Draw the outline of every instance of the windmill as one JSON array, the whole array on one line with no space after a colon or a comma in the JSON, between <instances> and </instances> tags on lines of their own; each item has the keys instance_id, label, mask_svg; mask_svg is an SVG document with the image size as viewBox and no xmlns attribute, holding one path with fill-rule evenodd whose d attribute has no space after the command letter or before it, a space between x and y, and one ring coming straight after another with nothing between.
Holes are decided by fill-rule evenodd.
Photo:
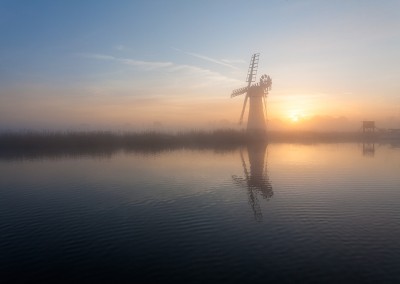
<instances>
[{"instance_id":1,"label":"windmill","mask_svg":"<svg viewBox=\"0 0 400 284\"><path fill-rule=\"evenodd\" d=\"M239 123L242 124L244 114L248 98L250 101L249 111L247 125L247 131L266 131L266 101L269 89L271 91L272 81L270 76L264 74L260 78L260 82L253 84L256 80L259 58L259 52L252 55L249 67L247 76L246 81L249 84L245 87L233 90L231 97L232 98L246 93Z\"/></svg>"},{"instance_id":2,"label":"windmill","mask_svg":"<svg viewBox=\"0 0 400 284\"><path fill-rule=\"evenodd\" d=\"M248 168L241 148L240 151L240 156L244 174L243 178L233 174L232 178L235 184L243 188L247 188L248 201L253 211L254 217L257 221L262 221L262 216L261 207L259 203L259 197L268 200L273 196L273 189L268 176L267 159L268 161L267 147L267 143L251 143L247 145L247 151L249 160L250 168Z\"/></svg>"}]
</instances>

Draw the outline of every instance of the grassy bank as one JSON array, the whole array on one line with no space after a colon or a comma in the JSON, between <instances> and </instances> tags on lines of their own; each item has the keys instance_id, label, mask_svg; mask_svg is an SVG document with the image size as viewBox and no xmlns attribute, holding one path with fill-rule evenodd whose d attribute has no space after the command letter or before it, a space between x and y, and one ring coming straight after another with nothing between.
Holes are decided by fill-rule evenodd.
<instances>
[{"instance_id":1,"label":"grassy bank","mask_svg":"<svg viewBox=\"0 0 400 284\"><path fill-rule=\"evenodd\" d=\"M93 155L108 155L121 150L148 153L172 150L184 148L199 149L232 150L247 143L248 137L242 132L231 130L219 130L211 132L201 131L195 131L171 133L156 132L152 131L118 133L101 131L85 132L10 132L0 133L0 158L47 156L70 156Z\"/></svg>"},{"instance_id":2,"label":"grassy bank","mask_svg":"<svg viewBox=\"0 0 400 284\"><path fill-rule=\"evenodd\" d=\"M377 134L365 136L361 133L337 132L333 133L313 132L270 132L266 134L254 133L229 129L221 129L210 131L191 131L170 133L149 131L137 132L108 132L104 131L82 132L9 132L0 133L0 158L51 156L100 155L109 155L117 151L154 152L173 150L182 148L197 149L213 149L217 151L228 151L252 143L302 143L306 144L321 143L368 142L377 142L383 139Z\"/></svg>"}]
</instances>

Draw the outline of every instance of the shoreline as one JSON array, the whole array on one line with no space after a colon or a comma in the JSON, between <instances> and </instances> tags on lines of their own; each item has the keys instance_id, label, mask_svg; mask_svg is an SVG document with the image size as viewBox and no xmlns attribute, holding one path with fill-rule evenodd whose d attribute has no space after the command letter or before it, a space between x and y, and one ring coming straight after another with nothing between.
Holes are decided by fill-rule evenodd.
<instances>
[{"instance_id":1,"label":"shoreline","mask_svg":"<svg viewBox=\"0 0 400 284\"><path fill-rule=\"evenodd\" d=\"M350 143L387 144L400 147L400 135L396 134L391 136L386 133L338 132L318 132L308 131L286 132L271 131L264 133L251 133L230 129L220 129L211 131L197 130L171 133L156 131L128 132L94 131L83 132L79 131L55 132L44 131L8 132L0 133L0 159L70 156L101 155L109 156L119 151L146 153L154 153L182 149L205 150L210 149L218 152L231 151L250 144L265 144L282 143L305 144L338 143Z\"/></svg>"}]
</instances>

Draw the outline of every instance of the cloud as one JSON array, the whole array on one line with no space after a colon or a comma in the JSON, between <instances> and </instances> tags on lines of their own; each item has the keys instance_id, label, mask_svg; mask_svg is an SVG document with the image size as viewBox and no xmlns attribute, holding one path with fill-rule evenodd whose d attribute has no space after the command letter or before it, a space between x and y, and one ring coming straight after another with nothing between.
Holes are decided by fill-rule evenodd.
<instances>
[{"instance_id":1,"label":"cloud","mask_svg":"<svg viewBox=\"0 0 400 284\"><path fill-rule=\"evenodd\" d=\"M129 51L132 49L124 45L120 44L119 45L115 45L114 48L115 49L119 51Z\"/></svg>"},{"instance_id":2,"label":"cloud","mask_svg":"<svg viewBox=\"0 0 400 284\"><path fill-rule=\"evenodd\" d=\"M188 52L183 52L186 54L203 60L217 64L231 68L237 70L239 70L240 69L235 66L234 66L231 64L215 59L211 58L207 56L196 53Z\"/></svg>"},{"instance_id":3,"label":"cloud","mask_svg":"<svg viewBox=\"0 0 400 284\"><path fill-rule=\"evenodd\" d=\"M246 63L246 61L241 59L221 59L222 62L229 64L238 64L236 63L241 64Z\"/></svg>"},{"instance_id":4,"label":"cloud","mask_svg":"<svg viewBox=\"0 0 400 284\"><path fill-rule=\"evenodd\" d=\"M330 96L329 95L329 94L321 92L317 92L319 93L311 93L307 94L303 93L295 94L289 94L283 93L279 94L276 98L277 101L285 101L283 102L290 101L299 101L314 100L318 100L325 99Z\"/></svg>"},{"instance_id":5,"label":"cloud","mask_svg":"<svg viewBox=\"0 0 400 284\"><path fill-rule=\"evenodd\" d=\"M129 59L122 58L118 58L117 60L123 63L128 65L135 66L144 67L150 69L154 69L172 66L174 64L171 62L164 62L148 61L144 61Z\"/></svg>"},{"instance_id":6,"label":"cloud","mask_svg":"<svg viewBox=\"0 0 400 284\"><path fill-rule=\"evenodd\" d=\"M177 88L178 85L181 89L190 88L190 90L208 87L226 87L240 84L243 82L229 77L217 72L197 66L182 64L178 64L167 61L146 61L112 56L103 54L81 54L79 55L88 58L98 60L114 62L147 70L163 70L165 74L159 78L159 83L155 86L150 87L154 90L161 86L164 91L168 88ZM136 82L135 85L145 85L149 83L145 80ZM121 86L122 82L119 78L118 85ZM133 81L131 79L128 84L131 86Z\"/></svg>"},{"instance_id":7,"label":"cloud","mask_svg":"<svg viewBox=\"0 0 400 284\"><path fill-rule=\"evenodd\" d=\"M126 58L115 57L113 56L101 54L81 54L81 56L88 58L100 60L108 60L118 62L127 65L131 66L142 67L149 70L152 69L156 69L163 68L171 66L173 66L172 62L150 61L145 61Z\"/></svg>"},{"instance_id":8,"label":"cloud","mask_svg":"<svg viewBox=\"0 0 400 284\"><path fill-rule=\"evenodd\" d=\"M182 50L175 47L169 47L172 49L179 52L184 52Z\"/></svg>"},{"instance_id":9,"label":"cloud","mask_svg":"<svg viewBox=\"0 0 400 284\"><path fill-rule=\"evenodd\" d=\"M241 81L227 77L217 72L206 69L200 67L189 65L175 65L167 70L171 72L182 72L189 76L197 78L202 80L204 79L221 82L238 83L242 83Z\"/></svg>"},{"instance_id":10,"label":"cloud","mask_svg":"<svg viewBox=\"0 0 400 284\"><path fill-rule=\"evenodd\" d=\"M115 61L127 65L131 66L142 67L148 70L164 68L166 70L170 72L184 72L186 75L191 76L198 78L206 78L210 80L224 82L242 83L242 82L225 76L217 72L211 71L211 70L191 65L178 65L171 62L165 61L145 61L133 59L117 57L103 54L80 54L80 56L93 59L100 60Z\"/></svg>"},{"instance_id":11,"label":"cloud","mask_svg":"<svg viewBox=\"0 0 400 284\"><path fill-rule=\"evenodd\" d=\"M81 54L81 56L88 58L102 60L115 60L115 57L107 55L99 54Z\"/></svg>"},{"instance_id":12,"label":"cloud","mask_svg":"<svg viewBox=\"0 0 400 284\"><path fill-rule=\"evenodd\" d=\"M246 61L241 60L237 60L231 59L233 60L225 59L219 60L209 57L208 56L192 52L187 52L175 47L172 47L170 48L178 52L181 52L194 57L210 62L227 67L228 67L235 70L239 70L240 69L235 66L231 64L239 63L243 63Z\"/></svg>"}]
</instances>

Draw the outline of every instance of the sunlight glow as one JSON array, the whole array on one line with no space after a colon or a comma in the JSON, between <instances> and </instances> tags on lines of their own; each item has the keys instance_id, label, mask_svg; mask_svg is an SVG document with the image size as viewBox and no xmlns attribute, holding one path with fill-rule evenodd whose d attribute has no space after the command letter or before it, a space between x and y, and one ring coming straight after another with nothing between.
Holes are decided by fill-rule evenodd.
<instances>
[{"instance_id":1,"label":"sunlight glow","mask_svg":"<svg viewBox=\"0 0 400 284\"><path fill-rule=\"evenodd\" d=\"M299 120L299 116L297 115L294 115L290 116L291 121L294 122L298 122Z\"/></svg>"},{"instance_id":2,"label":"sunlight glow","mask_svg":"<svg viewBox=\"0 0 400 284\"><path fill-rule=\"evenodd\" d=\"M304 116L303 112L297 111L291 111L288 116L291 123L296 123L304 119L305 115Z\"/></svg>"}]
</instances>

